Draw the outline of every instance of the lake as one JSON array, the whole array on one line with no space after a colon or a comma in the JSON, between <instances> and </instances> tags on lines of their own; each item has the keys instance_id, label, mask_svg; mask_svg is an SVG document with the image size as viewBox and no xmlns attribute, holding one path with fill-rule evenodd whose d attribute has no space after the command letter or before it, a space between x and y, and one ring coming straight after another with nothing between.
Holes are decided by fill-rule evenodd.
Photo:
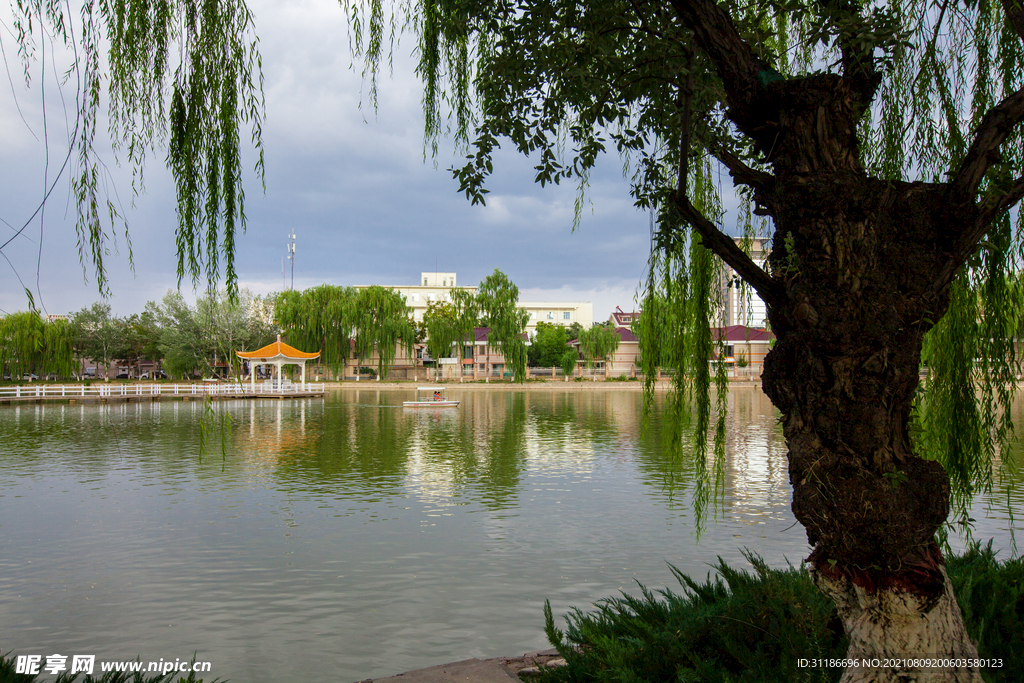
<instances>
[{"instance_id":1,"label":"lake","mask_svg":"<svg viewBox=\"0 0 1024 683\"><path fill-rule=\"evenodd\" d=\"M23 654L94 654L97 660L199 660L212 664L205 678L257 683L291 680L350 682L472 657L512 655L549 647L543 635L542 603L549 598L556 616L621 591L637 593L637 581L652 587L676 585L667 564L703 577L718 557L743 566L742 548L754 550L776 566L799 562L810 550L791 513L785 451L773 408L758 388L738 388L731 391L725 504L698 543L689 506L690 467L663 455L659 414L642 430L642 395L632 384L587 386L571 383L518 390L452 386L449 393L463 402L458 409L403 410L413 388L345 388L319 399L219 402L213 407L231 418L230 434L212 433L210 451L200 456L202 404L174 402L95 405L25 405L0 408L0 627L0 649ZM1020 489L999 488L975 507L976 535L1010 552L1006 499L1019 510Z\"/></svg>"}]
</instances>

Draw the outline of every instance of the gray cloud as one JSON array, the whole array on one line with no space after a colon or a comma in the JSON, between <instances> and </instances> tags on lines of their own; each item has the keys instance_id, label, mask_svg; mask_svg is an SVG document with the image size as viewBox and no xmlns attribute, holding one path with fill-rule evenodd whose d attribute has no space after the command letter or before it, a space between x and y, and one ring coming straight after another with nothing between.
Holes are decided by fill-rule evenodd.
<instances>
[{"instance_id":1,"label":"gray cloud","mask_svg":"<svg viewBox=\"0 0 1024 683\"><path fill-rule=\"evenodd\" d=\"M458 272L461 283L474 284L498 267L507 273L529 299L578 299L594 301L595 319L604 319L616 304L628 309L645 267L648 251L648 216L633 208L619 158L610 155L593 176L580 228L573 234L574 187L541 188L533 183L532 162L504 149L498 154L487 207L471 207L446 169L463 158L445 141L437 160L424 159L420 86L414 75L408 39L397 50L393 76L383 65L376 113L367 100L368 84L351 64L345 20L336 2L317 0L283 4L263 0L253 3L263 59L267 113L263 131L267 166L265 195L251 172L245 179L248 229L238 240L237 267L241 284L261 293L281 289L281 263L290 229L298 234L295 274L297 288L328 282L339 284L412 284L421 271L439 269ZM174 200L169 174L161 167L163 151L156 151L146 172L146 192L127 208L136 270L134 278L128 268L124 238L119 238L120 253L108 256L115 312L134 313L175 285ZM67 182L62 182L47 208L39 289L49 312L72 312L98 299L94 284L84 284L74 236L73 207L67 211ZM42 193L43 152L19 118L9 89L0 92L0 217L17 226L24 222ZM29 287L35 290L39 222L5 251ZM0 262L0 309L24 309L24 296L10 267ZM17 95L34 130L41 131L37 91L23 92L15 72ZM131 203L131 177L111 161L113 178L123 204ZM57 139L66 140L62 116L50 123L52 168ZM9 62L13 60L11 40L4 40Z\"/></svg>"}]
</instances>

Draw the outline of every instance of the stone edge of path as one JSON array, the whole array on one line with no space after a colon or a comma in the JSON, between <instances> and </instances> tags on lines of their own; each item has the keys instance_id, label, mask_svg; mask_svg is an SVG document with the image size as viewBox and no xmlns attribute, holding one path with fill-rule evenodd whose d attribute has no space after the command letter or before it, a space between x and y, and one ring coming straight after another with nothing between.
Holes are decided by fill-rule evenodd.
<instances>
[{"instance_id":1,"label":"stone edge of path","mask_svg":"<svg viewBox=\"0 0 1024 683\"><path fill-rule=\"evenodd\" d=\"M565 665L564 661L555 649L550 649L525 654L518 657L500 657L483 660L477 659L470 659L407 672L393 676L363 680L358 683L453 683L457 681L464 683L509 683L523 680L533 674L538 674L541 668Z\"/></svg>"}]
</instances>

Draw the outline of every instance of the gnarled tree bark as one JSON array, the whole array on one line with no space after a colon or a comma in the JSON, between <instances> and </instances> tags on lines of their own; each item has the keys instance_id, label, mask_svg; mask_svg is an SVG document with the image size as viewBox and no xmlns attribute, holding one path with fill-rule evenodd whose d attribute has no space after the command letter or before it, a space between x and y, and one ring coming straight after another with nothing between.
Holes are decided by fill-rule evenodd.
<instances>
[{"instance_id":1,"label":"gnarled tree bark","mask_svg":"<svg viewBox=\"0 0 1024 683\"><path fill-rule=\"evenodd\" d=\"M768 296L768 319L778 341L765 360L762 388L781 412L794 496L792 508L814 549L809 559L816 584L834 600L850 641L849 659L859 664L846 669L843 681L981 681L971 661L978 653L966 630L934 536L949 514L950 482L942 466L915 453L908 430L925 335L948 308L950 274L966 259L964 243L983 235L984 213L964 183L933 184L884 181L869 177L859 163L857 127L879 83L869 54L844 45L844 73L786 79L770 71L741 40L722 9L708 1L673 2L679 18L717 68L727 94L729 119L752 141L774 173L767 178L743 172L734 180L752 186L759 212L773 217L775 230L767 274L758 273L752 284ZM1007 99L989 131L982 131L965 164L981 164L1019 117L1016 98ZM685 213L687 202L680 198L681 213L703 238L704 244L731 263L732 256L710 233L715 227ZM972 165L953 177L973 179L980 171Z\"/></svg>"},{"instance_id":2,"label":"gnarled tree bark","mask_svg":"<svg viewBox=\"0 0 1024 683\"><path fill-rule=\"evenodd\" d=\"M934 539L949 510L949 483L941 466L914 453L908 430L924 335L948 304L946 293L930 294L930 286L950 244L941 227L960 218L942 186L874 181L854 172L826 177L798 178L782 183L773 201L778 233L769 261L773 277L782 280L786 297L768 315L778 342L766 359L762 387L782 413L794 495L793 510L815 548L810 558L818 586L835 601L850 641L849 660L888 660L895 666L850 667L843 681L979 681L975 668L912 666L913 660L975 658L978 653L968 637Z\"/></svg>"}]
</instances>

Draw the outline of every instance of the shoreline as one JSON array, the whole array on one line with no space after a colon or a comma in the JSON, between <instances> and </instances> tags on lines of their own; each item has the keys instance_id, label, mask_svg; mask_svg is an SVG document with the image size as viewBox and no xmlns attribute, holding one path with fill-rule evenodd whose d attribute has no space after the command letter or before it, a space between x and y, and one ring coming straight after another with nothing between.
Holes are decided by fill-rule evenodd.
<instances>
[{"instance_id":1,"label":"shoreline","mask_svg":"<svg viewBox=\"0 0 1024 683\"><path fill-rule=\"evenodd\" d=\"M425 382L409 380L386 380L378 382L374 380L346 380L342 382L334 381L322 381L326 389L380 388L397 389L406 389L418 386L442 386L448 389L486 390L490 389L513 390L554 389L560 387L577 390L592 389L612 389L642 391L644 382L637 380L585 381L581 382L569 381L532 380L524 383L501 381L486 383L480 380L462 382L447 380ZM759 388L761 384L760 378L752 379L730 379L730 387L743 388ZM655 391L668 391L671 387L671 380L659 380L655 386Z\"/></svg>"},{"instance_id":2,"label":"shoreline","mask_svg":"<svg viewBox=\"0 0 1024 683\"><path fill-rule=\"evenodd\" d=\"M529 653L516 657L500 657L484 659L471 659L443 664L384 677L364 679L358 683L513 683L530 680L522 678L539 674L542 669L564 666L565 662L554 648Z\"/></svg>"}]
</instances>

